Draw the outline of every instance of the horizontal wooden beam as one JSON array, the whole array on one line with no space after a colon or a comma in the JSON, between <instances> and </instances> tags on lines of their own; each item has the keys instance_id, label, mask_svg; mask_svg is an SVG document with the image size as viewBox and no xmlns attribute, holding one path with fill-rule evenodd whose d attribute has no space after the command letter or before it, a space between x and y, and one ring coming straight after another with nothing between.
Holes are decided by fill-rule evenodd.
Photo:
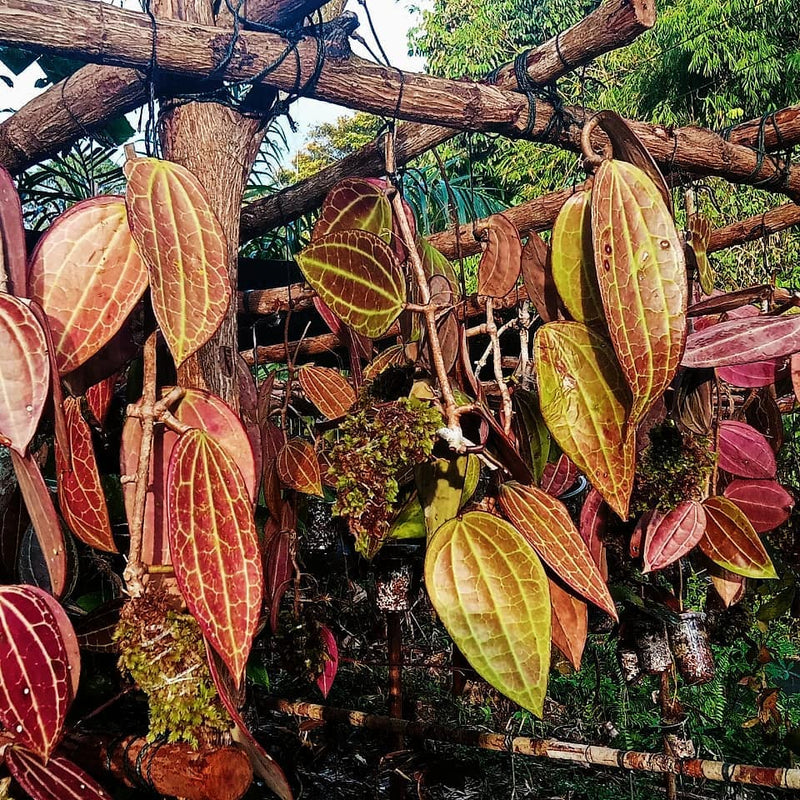
<instances>
[{"instance_id":1,"label":"horizontal wooden beam","mask_svg":"<svg viewBox=\"0 0 800 800\"><path fill-rule=\"evenodd\" d=\"M793 203L787 203L762 213L717 229L712 232L708 248L708 252L714 252L756 240L764 236L780 232L800 224L800 206Z\"/></svg>"}]
</instances>

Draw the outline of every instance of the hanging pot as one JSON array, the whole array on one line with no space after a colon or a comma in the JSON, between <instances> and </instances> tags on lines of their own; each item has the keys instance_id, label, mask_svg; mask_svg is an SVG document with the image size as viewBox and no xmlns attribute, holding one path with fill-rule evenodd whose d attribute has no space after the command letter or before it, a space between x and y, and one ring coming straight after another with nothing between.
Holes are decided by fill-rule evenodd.
<instances>
[{"instance_id":1,"label":"hanging pot","mask_svg":"<svg viewBox=\"0 0 800 800\"><path fill-rule=\"evenodd\" d=\"M672 651L678 671L685 681L690 685L707 683L715 677L715 665L705 623L706 615L700 612L688 611L680 614L677 621L669 626L669 638Z\"/></svg>"}]
</instances>

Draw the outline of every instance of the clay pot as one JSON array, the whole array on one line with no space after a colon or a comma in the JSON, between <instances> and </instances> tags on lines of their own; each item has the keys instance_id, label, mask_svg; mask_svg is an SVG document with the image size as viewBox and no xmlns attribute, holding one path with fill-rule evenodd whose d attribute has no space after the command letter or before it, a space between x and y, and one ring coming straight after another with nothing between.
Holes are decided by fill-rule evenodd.
<instances>
[{"instance_id":1,"label":"clay pot","mask_svg":"<svg viewBox=\"0 0 800 800\"><path fill-rule=\"evenodd\" d=\"M705 623L706 614L690 611L680 613L677 622L669 626L669 636L672 652L679 673L689 685L706 683L712 680L715 674L714 658L709 641Z\"/></svg>"}]
</instances>

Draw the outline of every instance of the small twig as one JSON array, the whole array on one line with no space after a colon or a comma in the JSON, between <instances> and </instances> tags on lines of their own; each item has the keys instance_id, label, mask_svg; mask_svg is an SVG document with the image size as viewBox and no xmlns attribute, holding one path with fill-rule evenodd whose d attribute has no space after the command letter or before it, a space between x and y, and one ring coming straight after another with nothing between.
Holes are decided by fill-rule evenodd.
<instances>
[{"instance_id":1,"label":"small twig","mask_svg":"<svg viewBox=\"0 0 800 800\"><path fill-rule=\"evenodd\" d=\"M486 326L492 352L494 373L502 399L501 416L504 431L508 436L511 432L512 406L510 394L503 375L502 366L502 354L500 346L498 329L495 322L493 307L493 298L487 297L486 306L487 322ZM518 322L515 318L512 323Z\"/></svg>"},{"instance_id":2,"label":"small twig","mask_svg":"<svg viewBox=\"0 0 800 800\"><path fill-rule=\"evenodd\" d=\"M479 374L486 365L490 356L493 352L493 343L491 342L487 346L480 358L476 361L474 371L476 379L479 379ZM498 339L510 329L518 326L518 319L512 319L496 330L496 335ZM491 335L490 330L489 323L485 323L479 327L482 329L478 332L482 335ZM470 331L468 331L468 336L470 335Z\"/></svg>"},{"instance_id":3,"label":"small twig","mask_svg":"<svg viewBox=\"0 0 800 800\"><path fill-rule=\"evenodd\" d=\"M519 370L525 379L529 378L529 329L532 321L530 311L530 300L523 299L518 310L518 324L520 343L520 351Z\"/></svg>"}]
</instances>

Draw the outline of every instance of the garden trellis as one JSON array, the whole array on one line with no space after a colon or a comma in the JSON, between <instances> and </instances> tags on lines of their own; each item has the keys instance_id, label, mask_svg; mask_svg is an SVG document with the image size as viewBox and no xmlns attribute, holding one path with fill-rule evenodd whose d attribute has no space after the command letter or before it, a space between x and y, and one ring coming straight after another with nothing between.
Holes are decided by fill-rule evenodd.
<instances>
[{"instance_id":1,"label":"garden trellis","mask_svg":"<svg viewBox=\"0 0 800 800\"><path fill-rule=\"evenodd\" d=\"M790 153L800 139L800 106L781 109L722 131L645 123L563 102L555 81L635 39L657 23L653 0L609 0L565 32L516 56L481 82L410 73L350 54L351 16L321 22L321 0L148 1L142 14L87 0L0 0L0 43L89 62L0 123L0 165L13 176L52 156L125 112L160 103L156 133L165 162L126 153L127 196L87 205L120 231L124 281L133 307L149 285L156 322L147 322L141 402L129 406L121 456L130 534L125 580L127 593L140 600L159 579L182 594L201 630L213 683L253 768L279 797L292 797L286 777L248 732L240 713L245 663L262 623L276 630L281 597L294 576L295 617L299 619L296 497L337 489L336 511L348 519L359 552L371 558L389 537L393 505L410 465L416 468L422 531L432 545L426 576L436 611L477 672L527 709L540 713L547 681L553 596L579 618L589 600L615 617L602 566L602 540L589 522L586 543L559 500L583 472L590 479L595 516L604 502L626 521L635 477L637 428L656 422L680 367L733 369L790 360L795 393L800 385L800 331L791 314L736 317L757 301L780 313L798 304L795 292L769 285L700 301L699 285L710 296L707 255L799 224L800 172ZM69 351L66 334L47 341L60 310L48 307L48 236L27 262L10 180L0 184L2 322L7 330L34 330L14 352L14 382L23 363L32 386L28 419L0 414L0 441L8 444L37 535L50 546L50 587L57 596L66 588L66 557L55 511L28 445L47 396L53 395L59 503L73 533L99 549L115 550L107 516L84 513L103 491L77 398L140 353L110 354L115 368L99 376ZM741 410L754 400L723 392L721 376L705 381L706 433L721 465L697 461L699 481L674 509L649 509L634 532L648 568L671 564L697 546L719 569L734 596L749 578L774 578L774 567L758 535L770 529L746 480L767 482L778 503L768 522L790 513L792 500L779 484L769 439L741 418L722 418L724 402ZM465 130L549 144L583 155L593 174L584 182L423 239L399 190L398 169ZM304 181L242 206L243 190L269 121L302 95L382 116L390 122L376 140ZM544 740L474 734L305 704L270 701L275 711L406 734L583 763L785 788L800 788L798 769L756 767ZM337 420L344 440L381 436L353 389L411 361L431 377L420 397L393 399L388 414L415 434L401 446L383 497L347 499L358 474L340 444L322 442ZM537 621L531 650L489 658L466 608L445 602L434 585L457 584L452 552L474 556L475 541L490 565L503 562L502 542L520 551L506 605L513 626ZM134 737L124 744L74 735L68 753L90 770L151 784L159 792L201 798L226 765L218 756L190 768L184 744L161 749ZM76 798L81 777L70 761L49 759L71 697L67 679L52 677L60 718L1 709L10 772L38 800L48 780L65 780ZM670 190L708 176L786 196L790 202L713 230L687 208L688 241L679 240L668 206ZM237 292L239 246L322 207L310 246L296 257L307 283ZM288 319L283 342L241 349L236 318L318 310L333 332L289 342ZM73 668L72 642L52 603L22 589L0 602L4 609L35 608L29 635L42 654L52 647ZM553 251L537 235L560 226L591 244L573 248L572 288L551 277ZM478 453L497 475L510 476L490 500L472 501L466 487ZM294 396L328 417L311 441L289 433ZM402 672L397 609L386 607L394 642L390 647L392 714L401 714ZM460 297L450 260L481 254L478 297ZM684 248L693 262L688 318L733 313L716 331L699 327L684 355L687 321ZM241 373L266 361L287 364L287 381L265 380L257 391ZM159 385L156 327L175 361L177 389ZM339 348L349 352L350 375L297 360ZM490 339L484 359L494 378L482 384L470 365L469 339ZM327 694L337 642L324 624L317 632L327 652L316 681ZM170 542L155 541L151 493L159 493ZM261 497L269 514L267 545L260 544L252 509ZM238 797L251 775L238 757L237 779L213 790ZM600 383L599 398L582 388L578 418L564 394L591 380ZM500 350L499 331L518 330L521 352L512 358ZM57 222L83 242L91 225L67 213ZM108 343L69 319L67 332L88 337L92 358ZM455 496L440 474L423 470L444 460L458 472ZM491 577L476 558L470 581L490 585ZM552 401L539 409L530 390L536 380ZM544 323L530 358L533 313ZM755 391L777 383L768 380L732 385ZM371 359L374 341L399 343ZM504 369L520 371L520 385L509 388ZM547 440L543 460L524 443ZM194 477L201 461L211 476L203 487ZM182 783L168 767L201 773ZM115 310L114 336L132 310ZM519 318L498 326L493 314L511 311ZM636 281L659 294L653 309ZM562 630L559 650L576 657ZM153 477L156 461L164 468L164 487ZM24 729L35 718L43 740ZM504 623L494 607L490 615L505 636ZM793 402L771 397L777 412ZM444 442L451 455L431 456ZM641 249L617 256L632 241ZM614 228L623 218L627 239Z\"/></svg>"}]
</instances>

